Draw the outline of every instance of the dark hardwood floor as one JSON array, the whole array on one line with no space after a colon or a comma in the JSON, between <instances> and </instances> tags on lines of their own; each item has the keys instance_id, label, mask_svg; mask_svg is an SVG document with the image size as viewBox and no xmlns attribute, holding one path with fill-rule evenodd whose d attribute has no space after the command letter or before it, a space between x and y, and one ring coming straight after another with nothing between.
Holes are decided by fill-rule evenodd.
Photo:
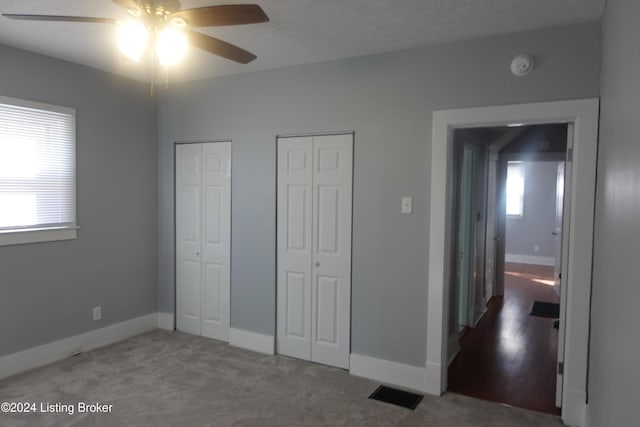
<instances>
[{"instance_id":1,"label":"dark hardwood floor","mask_svg":"<svg viewBox=\"0 0 640 427\"><path fill-rule=\"evenodd\" d=\"M560 415L560 409L555 407L556 364L558 337L558 331L552 327L553 319L528 315L533 300L558 302L558 298L553 289L553 267L507 263L505 277L505 297L494 297L487 306L487 311L476 327L468 330L462 338L460 351L449 367L448 374L448 390L474 397L556 415Z\"/></svg>"}]
</instances>

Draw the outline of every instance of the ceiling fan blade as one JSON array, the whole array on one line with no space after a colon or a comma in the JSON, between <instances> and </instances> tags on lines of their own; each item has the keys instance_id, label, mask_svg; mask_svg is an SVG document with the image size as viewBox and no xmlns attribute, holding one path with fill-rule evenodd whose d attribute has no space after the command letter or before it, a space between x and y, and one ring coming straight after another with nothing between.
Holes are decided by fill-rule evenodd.
<instances>
[{"instance_id":1,"label":"ceiling fan blade","mask_svg":"<svg viewBox=\"0 0 640 427\"><path fill-rule=\"evenodd\" d=\"M265 13L260 6L252 4L246 4L242 5L221 5L182 10L174 13L170 17L172 18L177 17L185 19L190 27L195 27L220 26L250 24L257 23L268 22L269 18Z\"/></svg>"},{"instance_id":2,"label":"ceiling fan blade","mask_svg":"<svg viewBox=\"0 0 640 427\"><path fill-rule=\"evenodd\" d=\"M12 19L17 20L42 21L63 22L73 22L96 23L117 23L117 20L113 19L105 18L88 17L70 16L44 15L37 15L15 14L3 14L2 16Z\"/></svg>"},{"instance_id":3,"label":"ceiling fan blade","mask_svg":"<svg viewBox=\"0 0 640 427\"><path fill-rule=\"evenodd\" d=\"M236 46L218 39L193 31L186 31L189 37L189 40L192 45L196 47L239 63L246 64L258 58L253 54Z\"/></svg>"}]
</instances>

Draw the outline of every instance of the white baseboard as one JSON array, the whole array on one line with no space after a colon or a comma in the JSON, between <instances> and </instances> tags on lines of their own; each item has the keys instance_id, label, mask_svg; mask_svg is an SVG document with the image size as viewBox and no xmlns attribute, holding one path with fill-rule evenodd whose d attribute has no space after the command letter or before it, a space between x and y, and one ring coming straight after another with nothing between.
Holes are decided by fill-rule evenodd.
<instances>
[{"instance_id":1,"label":"white baseboard","mask_svg":"<svg viewBox=\"0 0 640 427\"><path fill-rule=\"evenodd\" d=\"M587 407L586 400L586 394L584 391L576 390L568 390L563 394L562 411L562 420L565 425L572 426L584 427L588 425Z\"/></svg>"},{"instance_id":2,"label":"white baseboard","mask_svg":"<svg viewBox=\"0 0 640 427\"><path fill-rule=\"evenodd\" d=\"M442 376L442 368L440 363L438 363L427 361L425 366L426 372L425 379L425 392L431 395L438 396L442 395L444 391L441 384Z\"/></svg>"},{"instance_id":3,"label":"white baseboard","mask_svg":"<svg viewBox=\"0 0 640 427\"><path fill-rule=\"evenodd\" d=\"M421 392L425 392L425 369L421 367L417 367L396 362L351 353L350 356L350 374L417 391Z\"/></svg>"},{"instance_id":4,"label":"white baseboard","mask_svg":"<svg viewBox=\"0 0 640 427\"><path fill-rule=\"evenodd\" d=\"M591 427L590 415L590 411L589 406L587 403L585 413L586 411L585 418L585 427Z\"/></svg>"},{"instance_id":5,"label":"white baseboard","mask_svg":"<svg viewBox=\"0 0 640 427\"><path fill-rule=\"evenodd\" d=\"M175 330L174 313L158 312L157 328L171 331Z\"/></svg>"},{"instance_id":6,"label":"white baseboard","mask_svg":"<svg viewBox=\"0 0 640 427\"><path fill-rule=\"evenodd\" d=\"M234 328L230 328L229 335L229 344L237 347L270 355L275 354L275 343L274 336Z\"/></svg>"},{"instance_id":7,"label":"white baseboard","mask_svg":"<svg viewBox=\"0 0 640 427\"><path fill-rule=\"evenodd\" d=\"M539 265L550 266L555 266L555 258L553 257L536 256L532 255L510 254L505 254L505 262Z\"/></svg>"},{"instance_id":8,"label":"white baseboard","mask_svg":"<svg viewBox=\"0 0 640 427\"><path fill-rule=\"evenodd\" d=\"M0 357L0 379L4 378L38 367L64 359L78 353L87 351L114 343L139 334L154 330L158 327L158 319L157 312L111 325L102 328L52 342L37 347Z\"/></svg>"}]
</instances>

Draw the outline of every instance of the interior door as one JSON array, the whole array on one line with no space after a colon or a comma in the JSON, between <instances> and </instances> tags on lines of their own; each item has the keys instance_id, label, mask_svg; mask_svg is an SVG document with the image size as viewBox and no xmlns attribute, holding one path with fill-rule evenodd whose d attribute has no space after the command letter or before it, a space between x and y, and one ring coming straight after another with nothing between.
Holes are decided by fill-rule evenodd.
<instances>
[{"instance_id":1,"label":"interior door","mask_svg":"<svg viewBox=\"0 0 640 427\"><path fill-rule=\"evenodd\" d=\"M225 341L229 341L230 301L230 269L231 209L231 144L227 142L202 144L203 156L202 180L203 184L202 253L202 311L203 315L202 326L202 335L207 337Z\"/></svg>"},{"instance_id":2,"label":"interior door","mask_svg":"<svg viewBox=\"0 0 640 427\"><path fill-rule=\"evenodd\" d=\"M313 160L313 137L301 137L297 138L278 138L277 166L277 182L277 352L306 360L311 360L311 291L312 269L312 196Z\"/></svg>"},{"instance_id":3,"label":"interior door","mask_svg":"<svg viewBox=\"0 0 640 427\"><path fill-rule=\"evenodd\" d=\"M555 228L552 234L554 238L554 256L555 260L554 265L554 289L560 297L560 283L562 263L562 240L564 192L564 178L565 166L564 162L559 162L557 166L556 193L556 205Z\"/></svg>"},{"instance_id":4,"label":"interior door","mask_svg":"<svg viewBox=\"0 0 640 427\"><path fill-rule=\"evenodd\" d=\"M350 335L351 252L352 168L353 135L348 135L278 138L277 253L277 349L279 353L324 364L345 368L349 367Z\"/></svg>"},{"instance_id":5,"label":"interior door","mask_svg":"<svg viewBox=\"0 0 640 427\"><path fill-rule=\"evenodd\" d=\"M496 204L498 155L494 150L489 150L488 173L487 203L486 240L485 277L485 304L489 302L494 293L496 270L495 268L496 264L497 240L498 242L496 219Z\"/></svg>"},{"instance_id":6,"label":"interior door","mask_svg":"<svg viewBox=\"0 0 640 427\"><path fill-rule=\"evenodd\" d=\"M352 189L352 135L328 135L314 138L313 145L314 180L313 215L313 236L312 323L312 340L311 357L312 361L343 368L349 368L350 338L351 249Z\"/></svg>"},{"instance_id":7,"label":"interior door","mask_svg":"<svg viewBox=\"0 0 640 427\"><path fill-rule=\"evenodd\" d=\"M558 344L556 388L556 407L562 407L563 381L562 369L564 362L566 324L567 293L569 246L570 237L569 235L570 215L565 212L563 207L562 214L562 231L560 235L561 245L562 249L560 257L561 270L559 287L560 289L560 312L558 336ZM574 123L569 123L567 129L567 156L564 164L563 201L563 206L571 207L571 198L572 172L573 168L572 157L574 137Z\"/></svg>"},{"instance_id":8,"label":"interior door","mask_svg":"<svg viewBox=\"0 0 640 427\"><path fill-rule=\"evenodd\" d=\"M459 199L458 228L459 267L458 272L458 322L459 328L466 326L472 326L472 320L473 282L473 274L475 263L475 249L474 214L473 206L474 152L472 146L465 143L462 151Z\"/></svg>"},{"instance_id":9,"label":"interior door","mask_svg":"<svg viewBox=\"0 0 640 427\"><path fill-rule=\"evenodd\" d=\"M231 144L227 142L176 144L176 294L177 330L225 341L229 340L230 300L231 165Z\"/></svg>"},{"instance_id":10,"label":"interior door","mask_svg":"<svg viewBox=\"0 0 640 427\"><path fill-rule=\"evenodd\" d=\"M202 171L202 153L200 145L194 144L178 144L176 148L176 306L177 316L176 321L177 329L189 333L200 335L202 331L201 318L201 253Z\"/></svg>"},{"instance_id":11,"label":"interior door","mask_svg":"<svg viewBox=\"0 0 640 427\"><path fill-rule=\"evenodd\" d=\"M497 171L497 193L496 216L496 246L495 279L494 296L503 296L505 287L505 260L506 222L507 217L506 212L506 190L507 168L507 160L499 156Z\"/></svg>"}]
</instances>

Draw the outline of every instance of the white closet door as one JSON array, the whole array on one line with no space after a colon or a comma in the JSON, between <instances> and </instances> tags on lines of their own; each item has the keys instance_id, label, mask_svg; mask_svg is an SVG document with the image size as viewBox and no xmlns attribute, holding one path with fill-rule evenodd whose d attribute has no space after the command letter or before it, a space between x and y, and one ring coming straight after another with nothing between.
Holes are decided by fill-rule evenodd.
<instances>
[{"instance_id":1,"label":"white closet door","mask_svg":"<svg viewBox=\"0 0 640 427\"><path fill-rule=\"evenodd\" d=\"M352 163L353 135L326 136L291 138L279 138L278 145L277 255L278 259L277 276L278 330L277 346L279 353L338 367L349 368L350 336Z\"/></svg>"},{"instance_id":2,"label":"white closet door","mask_svg":"<svg viewBox=\"0 0 640 427\"><path fill-rule=\"evenodd\" d=\"M203 316L202 335L207 337L225 341L229 341L230 295L230 232L231 180L231 147L229 142L203 144L203 196L202 247L202 310Z\"/></svg>"},{"instance_id":3,"label":"white closet door","mask_svg":"<svg viewBox=\"0 0 640 427\"><path fill-rule=\"evenodd\" d=\"M201 202L202 158L200 145L192 144L176 145L176 293L177 329L192 334L201 335L201 264L200 260L201 244L201 217L202 207Z\"/></svg>"},{"instance_id":4,"label":"white closet door","mask_svg":"<svg viewBox=\"0 0 640 427\"><path fill-rule=\"evenodd\" d=\"M301 138L283 138L278 140L277 237L277 348L279 353L307 360L311 359L311 284L312 242L311 238L312 216L312 186L313 164L312 136Z\"/></svg>"},{"instance_id":5,"label":"white closet door","mask_svg":"<svg viewBox=\"0 0 640 427\"><path fill-rule=\"evenodd\" d=\"M229 334L230 302L230 261L231 147L229 142L189 144L178 144L176 150L176 295L177 329L186 332L221 340L228 341Z\"/></svg>"},{"instance_id":6,"label":"white closet door","mask_svg":"<svg viewBox=\"0 0 640 427\"><path fill-rule=\"evenodd\" d=\"M312 323L312 361L343 368L349 368L350 336L351 257L352 180L352 135L333 135L329 136L314 137L313 141L314 159L313 187L314 191L313 214L313 236Z\"/></svg>"}]
</instances>

